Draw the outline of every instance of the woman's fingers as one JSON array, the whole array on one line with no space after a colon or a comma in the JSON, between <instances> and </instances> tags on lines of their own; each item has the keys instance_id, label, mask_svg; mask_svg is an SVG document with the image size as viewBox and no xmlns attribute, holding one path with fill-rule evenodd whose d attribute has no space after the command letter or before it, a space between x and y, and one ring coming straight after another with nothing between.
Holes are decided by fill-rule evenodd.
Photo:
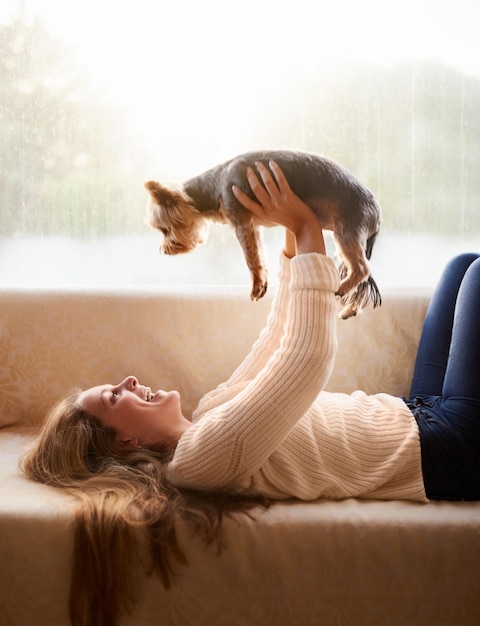
<instances>
[{"instance_id":1,"label":"woman's fingers","mask_svg":"<svg viewBox=\"0 0 480 626\"><path fill-rule=\"evenodd\" d=\"M278 164L274 161L270 161L269 165L271 171L272 171L279 189L281 191L286 191L291 192L291 189L287 180L282 170Z\"/></svg>"},{"instance_id":2,"label":"woman's fingers","mask_svg":"<svg viewBox=\"0 0 480 626\"><path fill-rule=\"evenodd\" d=\"M262 162L256 162L255 165L258 172L264 184L270 200L271 200L279 196L279 188L276 183L269 168L265 166ZM264 189L262 186L262 190Z\"/></svg>"},{"instance_id":3,"label":"woman's fingers","mask_svg":"<svg viewBox=\"0 0 480 626\"><path fill-rule=\"evenodd\" d=\"M249 197L243 190L235 185L232 186L232 191L235 196L238 200L246 209L255 214L257 214L258 210L261 209L261 205L260 205Z\"/></svg>"},{"instance_id":4,"label":"woman's fingers","mask_svg":"<svg viewBox=\"0 0 480 626\"><path fill-rule=\"evenodd\" d=\"M275 162L270 161L270 168L260 162L256 162L256 171L248 166L246 172L248 182L257 201L251 199L236 186L232 187L233 192L242 205L254 215L271 223L281 224L294 232L302 223L312 218L312 210L292 191L282 170Z\"/></svg>"},{"instance_id":5,"label":"woman's fingers","mask_svg":"<svg viewBox=\"0 0 480 626\"><path fill-rule=\"evenodd\" d=\"M269 168L261 162L257 162L255 165L262 179L269 196L271 203L278 204L288 202L289 198L293 197L293 193L285 176L279 165L274 161L269 161Z\"/></svg>"},{"instance_id":6,"label":"woman's fingers","mask_svg":"<svg viewBox=\"0 0 480 626\"><path fill-rule=\"evenodd\" d=\"M298 253L319 252L325 255L325 246L321 224L310 206L292 191L282 170L274 161L269 163L270 169L260 162L256 163L256 168L264 185L260 181L257 174L252 168L247 168L247 178L257 201L251 199L236 186L232 187L233 192L242 205L254 215L267 220L271 223L281 224L294 235L293 239L289 234L286 243L286 254L292 257L295 253L295 242Z\"/></svg>"},{"instance_id":7,"label":"woman's fingers","mask_svg":"<svg viewBox=\"0 0 480 626\"><path fill-rule=\"evenodd\" d=\"M257 175L252 168L247 167L246 172L248 182L253 193L257 201L252 199L238 187L235 185L232 186L232 191L241 204L254 215L258 217L264 218L267 208L271 207L271 200L268 192L261 183Z\"/></svg>"},{"instance_id":8,"label":"woman's fingers","mask_svg":"<svg viewBox=\"0 0 480 626\"><path fill-rule=\"evenodd\" d=\"M246 173L248 181L250 185L252 191L257 199L258 203L263 207L267 207L270 203L271 199L271 192L270 187L267 183L265 188L261 183L256 172L250 167L247 167ZM266 176L265 172L262 173L257 164L257 170L265 183L266 178L264 177Z\"/></svg>"},{"instance_id":9,"label":"woman's fingers","mask_svg":"<svg viewBox=\"0 0 480 626\"><path fill-rule=\"evenodd\" d=\"M257 201L253 200L239 188L235 184L232 188L233 193L243 206L255 215L264 218L266 213L271 213L280 201L280 191L269 169L261 161L255 164L257 171L256 173L250 166L246 168L247 179L251 189ZM277 165L277 170L282 174L280 169ZM263 186L260 181L259 176L263 182Z\"/></svg>"}]
</instances>

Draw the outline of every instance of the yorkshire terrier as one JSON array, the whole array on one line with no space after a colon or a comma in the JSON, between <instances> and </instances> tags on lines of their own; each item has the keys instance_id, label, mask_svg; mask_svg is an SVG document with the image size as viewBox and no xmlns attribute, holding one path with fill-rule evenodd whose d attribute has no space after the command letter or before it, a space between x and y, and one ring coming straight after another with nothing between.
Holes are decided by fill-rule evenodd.
<instances>
[{"instance_id":1,"label":"yorkshire terrier","mask_svg":"<svg viewBox=\"0 0 480 626\"><path fill-rule=\"evenodd\" d=\"M281 167L292 190L313 209L325 230L332 230L340 259L339 269L341 280L337 294L344 306L339 315L343 320L356 315L371 301L374 307L381 304L381 297L377 286L370 272L368 261L381 224L381 210L372 193L344 168L331 160L312 153L280 150L247 152L186 181L181 187L166 187L155 181L146 181L145 186L150 195L149 224L163 233L162 251L170 255L187 252L204 241L204 228L207 220L231 224L242 247L252 280L251 298L256 301L265 294L267 287L267 269L264 257L261 226L272 226L262 223L240 204L233 194L231 186L236 185L253 198L246 174L247 165L255 169L255 163L260 162L267 166L272 159Z\"/></svg>"}]
</instances>

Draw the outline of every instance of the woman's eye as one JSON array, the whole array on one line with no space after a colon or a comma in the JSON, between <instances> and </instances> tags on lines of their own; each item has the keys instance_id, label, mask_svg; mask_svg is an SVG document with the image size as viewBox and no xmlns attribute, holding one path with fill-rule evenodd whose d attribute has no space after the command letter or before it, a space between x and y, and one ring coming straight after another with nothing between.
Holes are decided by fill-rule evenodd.
<instances>
[{"instance_id":1,"label":"woman's eye","mask_svg":"<svg viewBox=\"0 0 480 626\"><path fill-rule=\"evenodd\" d=\"M118 393L114 391L112 391L111 395L112 401L115 401L118 397Z\"/></svg>"}]
</instances>

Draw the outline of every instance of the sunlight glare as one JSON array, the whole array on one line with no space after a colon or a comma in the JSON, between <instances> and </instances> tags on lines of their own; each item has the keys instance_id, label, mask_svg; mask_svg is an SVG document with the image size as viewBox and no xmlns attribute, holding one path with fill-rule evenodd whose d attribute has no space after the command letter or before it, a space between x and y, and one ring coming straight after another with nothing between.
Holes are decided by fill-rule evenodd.
<instances>
[{"instance_id":1,"label":"sunlight glare","mask_svg":"<svg viewBox=\"0 0 480 626\"><path fill-rule=\"evenodd\" d=\"M282 0L246 0L240 5L217 0L177 0L167 3L138 0L134 3L86 0L73 8L62 0L12 0L2 3L0 18L4 20L22 9L30 20L39 16L49 31L72 45L79 61L89 70L108 97L126 108L139 134L149 142L165 175L175 177L177 170L192 172L232 156L232 148L241 151L250 147L244 144L244 131L257 99L290 76L311 72L335 59L346 59L355 62L394 63L402 59L435 58L478 73L480 60L478 39L474 30L476 1L460 0L455 3L443 1L407 0L398 6L380 0L350 1L339 3L313 3L309 0L286 2Z\"/></svg>"}]
</instances>

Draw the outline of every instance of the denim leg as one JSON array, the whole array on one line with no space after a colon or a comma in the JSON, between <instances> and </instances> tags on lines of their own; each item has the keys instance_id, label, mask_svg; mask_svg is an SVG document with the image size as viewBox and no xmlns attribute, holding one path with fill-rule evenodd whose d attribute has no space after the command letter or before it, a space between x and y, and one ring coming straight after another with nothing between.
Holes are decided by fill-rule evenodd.
<instances>
[{"instance_id":1,"label":"denim leg","mask_svg":"<svg viewBox=\"0 0 480 626\"><path fill-rule=\"evenodd\" d=\"M433 295L426 315L417 354L410 394L410 398L417 396L441 396L444 392L444 382L448 368L448 388L452 390L468 367L465 360L461 353L467 343L474 342L473 334L476 329L480 333L478 318L480 299L480 275L478 271L468 282L468 287L462 289L461 305L455 310L461 284L468 269L480 256L474 253L467 253L458 256L448 263ZM477 344L477 355L475 359L475 350L469 350L468 368L477 363L477 373L480 357ZM456 347L452 344L454 355L453 361L449 355L451 346L455 319L455 340ZM480 395L477 388L476 395ZM477 376L477 387L479 380Z\"/></svg>"},{"instance_id":2,"label":"denim leg","mask_svg":"<svg viewBox=\"0 0 480 626\"><path fill-rule=\"evenodd\" d=\"M435 291L427 312L417 355L409 404L419 426L425 487L428 497L436 499L480 499L480 254L464 254L452 260L447 266Z\"/></svg>"},{"instance_id":3,"label":"denim leg","mask_svg":"<svg viewBox=\"0 0 480 626\"><path fill-rule=\"evenodd\" d=\"M459 290L454 319L450 349L442 393L444 400L451 399L468 399L478 406L480 402L480 257L467 268ZM480 413L477 418L480 422Z\"/></svg>"}]
</instances>

